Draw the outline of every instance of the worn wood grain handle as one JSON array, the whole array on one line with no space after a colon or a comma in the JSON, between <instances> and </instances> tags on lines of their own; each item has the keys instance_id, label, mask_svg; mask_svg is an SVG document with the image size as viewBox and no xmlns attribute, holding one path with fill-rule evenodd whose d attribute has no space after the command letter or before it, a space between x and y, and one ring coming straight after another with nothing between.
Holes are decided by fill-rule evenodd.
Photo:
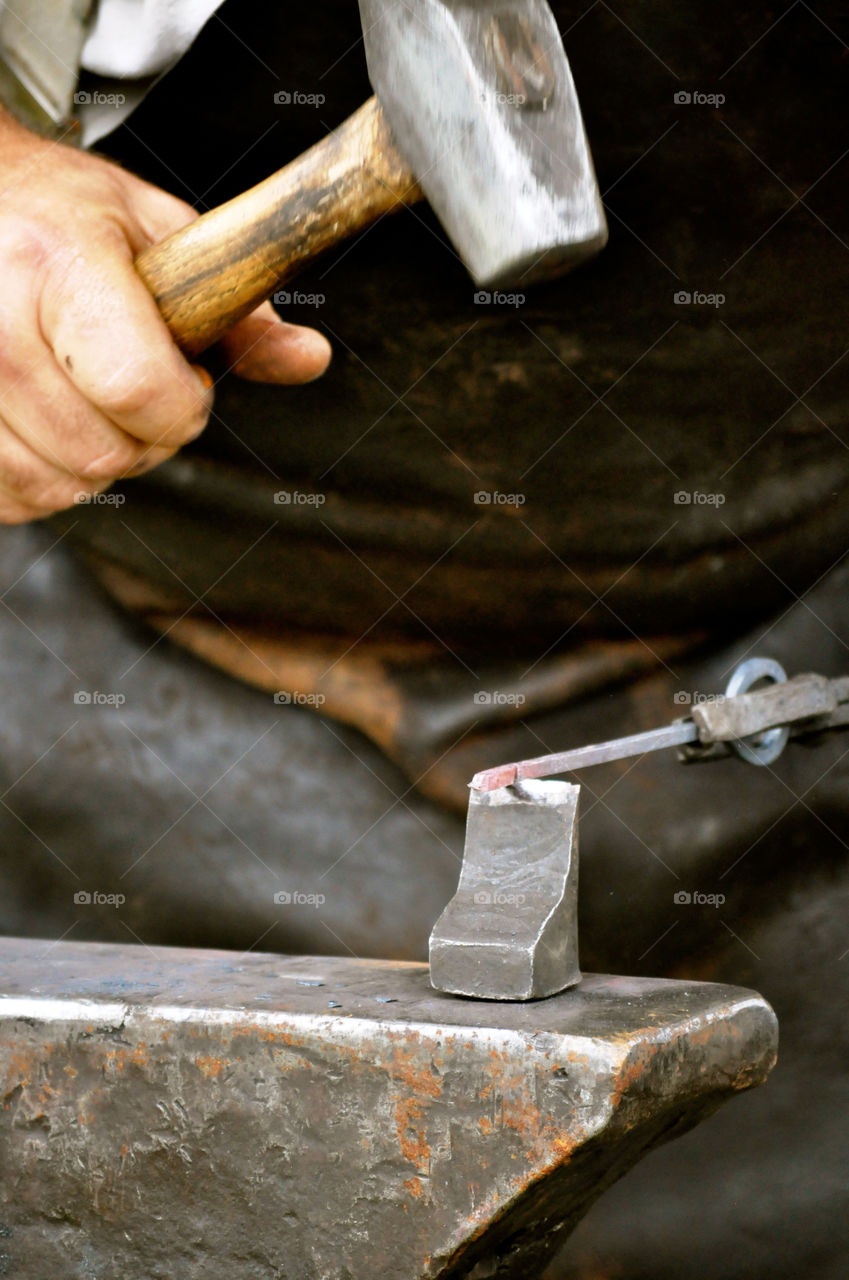
<instances>
[{"instance_id":1,"label":"worn wood grain handle","mask_svg":"<svg viewBox=\"0 0 849 1280\"><path fill-rule=\"evenodd\" d=\"M273 176L142 252L135 265L156 301L177 343L189 356L196 356L321 253L374 222L381 215L424 198L421 191L397 150L388 123L376 98L372 98L330 135Z\"/></svg>"}]
</instances>

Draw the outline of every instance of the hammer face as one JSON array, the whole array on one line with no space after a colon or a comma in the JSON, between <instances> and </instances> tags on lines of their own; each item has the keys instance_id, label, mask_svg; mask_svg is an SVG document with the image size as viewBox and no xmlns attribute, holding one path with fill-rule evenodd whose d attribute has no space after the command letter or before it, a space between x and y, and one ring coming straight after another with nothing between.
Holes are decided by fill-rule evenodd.
<instances>
[{"instance_id":1,"label":"hammer face","mask_svg":"<svg viewBox=\"0 0 849 1280\"><path fill-rule=\"evenodd\" d=\"M401 0L360 0L369 75L401 150L476 283L483 287L523 284L567 270L600 250L607 241L607 226L575 89L555 20L545 0L417 0L413 6Z\"/></svg>"}]
</instances>

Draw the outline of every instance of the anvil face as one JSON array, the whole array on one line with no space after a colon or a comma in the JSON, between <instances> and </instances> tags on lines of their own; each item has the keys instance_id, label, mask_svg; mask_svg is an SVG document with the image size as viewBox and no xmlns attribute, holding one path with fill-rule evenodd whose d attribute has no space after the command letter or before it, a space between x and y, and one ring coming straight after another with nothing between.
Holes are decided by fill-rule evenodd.
<instances>
[{"instance_id":1,"label":"anvil face","mask_svg":"<svg viewBox=\"0 0 849 1280\"><path fill-rule=\"evenodd\" d=\"M600 250L607 241L607 226L574 84L555 20L545 0L417 0L413 6L398 0L360 0L369 75L403 154L476 283L485 287L524 284L566 271Z\"/></svg>"},{"instance_id":2,"label":"anvil face","mask_svg":"<svg viewBox=\"0 0 849 1280\"><path fill-rule=\"evenodd\" d=\"M160 948L3 939L0 943L0 1071L6 1104L0 1111L0 1255L7 1255L9 1276L77 1280L81 1275L251 1280L273 1276L437 1280L492 1276L513 1280L539 1275L598 1193L652 1147L697 1123L728 1097L763 1080L775 1059L776 1030L773 1012L754 992L712 984L588 975L577 989L534 1004L466 1000L432 991L426 965Z\"/></svg>"}]
</instances>

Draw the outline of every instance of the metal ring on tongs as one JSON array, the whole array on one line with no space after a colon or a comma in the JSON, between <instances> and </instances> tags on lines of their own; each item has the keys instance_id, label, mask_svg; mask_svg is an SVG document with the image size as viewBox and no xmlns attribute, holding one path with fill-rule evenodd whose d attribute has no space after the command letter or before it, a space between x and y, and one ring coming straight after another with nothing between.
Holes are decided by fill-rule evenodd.
<instances>
[{"instance_id":1,"label":"metal ring on tongs","mask_svg":"<svg viewBox=\"0 0 849 1280\"><path fill-rule=\"evenodd\" d=\"M765 766L770 764L781 755L789 739L789 726L777 726L745 738L732 741L728 744L740 758L755 765ZM763 658L755 658L742 661L734 671L727 685L725 696L729 698L749 691L755 684L764 679L776 683L785 683L788 678L784 668L775 660Z\"/></svg>"}]
</instances>

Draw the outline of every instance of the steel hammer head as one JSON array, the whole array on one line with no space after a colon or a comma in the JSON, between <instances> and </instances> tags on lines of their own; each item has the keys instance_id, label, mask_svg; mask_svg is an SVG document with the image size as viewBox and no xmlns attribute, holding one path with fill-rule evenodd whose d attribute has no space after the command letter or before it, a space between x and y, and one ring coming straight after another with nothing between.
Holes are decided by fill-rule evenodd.
<instances>
[{"instance_id":1,"label":"steel hammer head","mask_svg":"<svg viewBox=\"0 0 849 1280\"><path fill-rule=\"evenodd\" d=\"M606 222L575 89L556 23L544 0L359 0L369 75L403 155L442 222L475 282L483 287L523 284L562 273L599 251L607 241Z\"/></svg>"}]
</instances>

